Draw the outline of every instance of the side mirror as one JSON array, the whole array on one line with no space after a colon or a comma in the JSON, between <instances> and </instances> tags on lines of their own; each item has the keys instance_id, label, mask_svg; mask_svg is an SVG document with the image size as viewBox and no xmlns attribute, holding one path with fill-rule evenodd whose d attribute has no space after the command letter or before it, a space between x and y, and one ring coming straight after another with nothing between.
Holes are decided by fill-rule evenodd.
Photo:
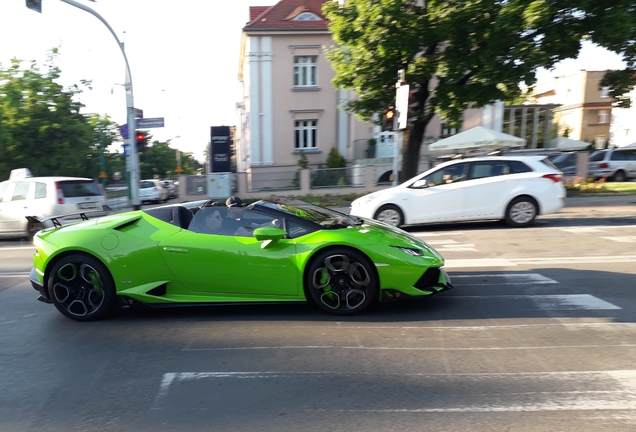
<instances>
[{"instance_id":1,"label":"side mirror","mask_svg":"<svg viewBox=\"0 0 636 432\"><path fill-rule=\"evenodd\" d=\"M256 240L264 242L261 248L265 248L272 243L275 243L282 239L287 234L284 230L271 226L273 227L260 227L255 229L253 234Z\"/></svg>"},{"instance_id":2,"label":"side mirror","mask_svg":"<svg viewBox=\"0 0 636 432\"><path fill-rule=\"evenodd\" d=\"M410 186L413 188L424 188L428 187L427 181L425 179L421 179L416 181Z\"/></svg>"}]
</instances>

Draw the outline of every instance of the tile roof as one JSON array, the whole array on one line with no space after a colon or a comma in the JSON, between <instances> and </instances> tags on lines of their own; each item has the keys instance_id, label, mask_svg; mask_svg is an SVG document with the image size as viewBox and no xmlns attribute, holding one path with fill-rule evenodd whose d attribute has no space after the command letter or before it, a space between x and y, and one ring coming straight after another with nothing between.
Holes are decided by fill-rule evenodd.
<instances>
[{"instance_id":1,"label":"tile roof","mask_svg":"<svg viewBox=\"0 0 636 432\"><path fill-rule=\"evenodd\" d=\"M281 0L272 7L250 7L250 20L243 29L244 31L255 30L327 30L329 22L325 18L322 12L322 8L323 4L330 0ZM304 12L311 12L324 20L293 21L293 18ZM260 9L260 14L256 14Z\"/></svg>"},{"instance_id":2,"label":"tile roof","mask_svg":"<svg viewBox=\"0 0 636 432\"><path fill-rule=\"evenodd\" d=\"M248 23L255 20L257 18L264 12L268 10L271 6L250 6L249 10L250 14L250 17Z\"/></svg>"}]
</instances>

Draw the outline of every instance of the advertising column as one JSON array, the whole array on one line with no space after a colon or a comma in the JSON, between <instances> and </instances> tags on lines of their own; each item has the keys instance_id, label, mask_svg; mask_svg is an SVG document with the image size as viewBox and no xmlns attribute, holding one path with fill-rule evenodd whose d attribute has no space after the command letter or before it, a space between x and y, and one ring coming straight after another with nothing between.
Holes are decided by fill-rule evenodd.
<instances>
[{"instance_id":1,"label":"advertising column","mask_svg":"<svg viewBox=\"0 0 636 432\"><path fill-rule=\"evenodd\" d=\"M230 178L231 166L230 135L230 126L211 126L210 166L207 182L207 193L209 198L223 198L231 195L231 182Z\"/></svg>"}]
</instances>

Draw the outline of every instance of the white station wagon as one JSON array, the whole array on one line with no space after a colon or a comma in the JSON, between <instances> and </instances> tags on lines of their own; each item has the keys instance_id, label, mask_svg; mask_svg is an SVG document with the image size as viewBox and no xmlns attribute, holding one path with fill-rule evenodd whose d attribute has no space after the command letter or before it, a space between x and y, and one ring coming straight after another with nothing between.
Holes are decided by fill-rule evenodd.
<instances>
[{"instance_id":1,"label":"white station wagon","mask_svg":"<svg viewBox=\"0 0 636 432\"><path fill-rule=\"evenodd\" d=\"M537 216L560 211L564 204L565 191L561 172L544 156L517 156L507 155L453 160L436 166L397 186L366 195L352 202L350 214L357 216L375 219L394 226L417 224L488 220L505 220L508 225L515 227L529 226Z\"/></svg>"},{"instance_id":2,"label":"white station wagon","mask_svg":"<svg viewBox=\"0 0 636 432\"><path fill-rule=\"evenodd\" d=\"M90 212L92 217L108 214L108 210L103 210L102 206L108 203L107 195L101 185L92 179L73 177L33 177L28 169L17 169L12 171L10 179L0 183L0 237L25 237L29 238L42 227L33 225L27 221L26 216L34 216L40 219L55 216L70 215L69 218L79 218L79 212Z\"/></svg>"}]
</instances>

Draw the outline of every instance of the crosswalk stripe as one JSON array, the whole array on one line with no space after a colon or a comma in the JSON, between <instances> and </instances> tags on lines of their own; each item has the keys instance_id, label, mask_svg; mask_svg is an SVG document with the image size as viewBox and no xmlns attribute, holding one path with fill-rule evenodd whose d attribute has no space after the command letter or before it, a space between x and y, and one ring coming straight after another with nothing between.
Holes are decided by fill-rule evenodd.
<instances>
[{"instance_id":1,"label":"crosswalk stripe","mask_svg":"<svg viewBox=\"0 0 636 432\"><path fill-rule=\"evenodd\" d=\"M445 269L456 268L483 267L512 267L521 265L546 264L599 264L636 262L636 255L617 256L613 255L611 256L590 256L568 257L532 258L513 258L509 259L493 258L471 259L451 259L445 260Z\"/></svg>"},{"instance_id":2,"label":"crosswalk stripe","mask_svg":"<svg viewBox=\"0 0 636 432\"><path fill-rule=\"evenodd\" d=\"M538 273L503 273L495 274L479 274L457 275L451 276L452 281L455 286L460 286L465 284L458 284L454 281L458 279L474 279L478 280L491 279L504 279L503 282L489 280L487 283L475 282L466 283L465 285L475 286L478 285L507 285L511 284L518 285L533 284L531 285L542 284L555 284L560 283Z\"/></svg>"},{"instance_id":3,"label":"crosswalk stripe","mask_svg":"<svg viewBox=\"0 0 636 432\"><path fill-rule=\"evenodd\" d=\"M457 295L447 294L437 298L446 300L450 299L493 300L529 300L533 301L539 310L614 310L623 308L588 294L547 295Z\"/></svg>"}]
</instances>

